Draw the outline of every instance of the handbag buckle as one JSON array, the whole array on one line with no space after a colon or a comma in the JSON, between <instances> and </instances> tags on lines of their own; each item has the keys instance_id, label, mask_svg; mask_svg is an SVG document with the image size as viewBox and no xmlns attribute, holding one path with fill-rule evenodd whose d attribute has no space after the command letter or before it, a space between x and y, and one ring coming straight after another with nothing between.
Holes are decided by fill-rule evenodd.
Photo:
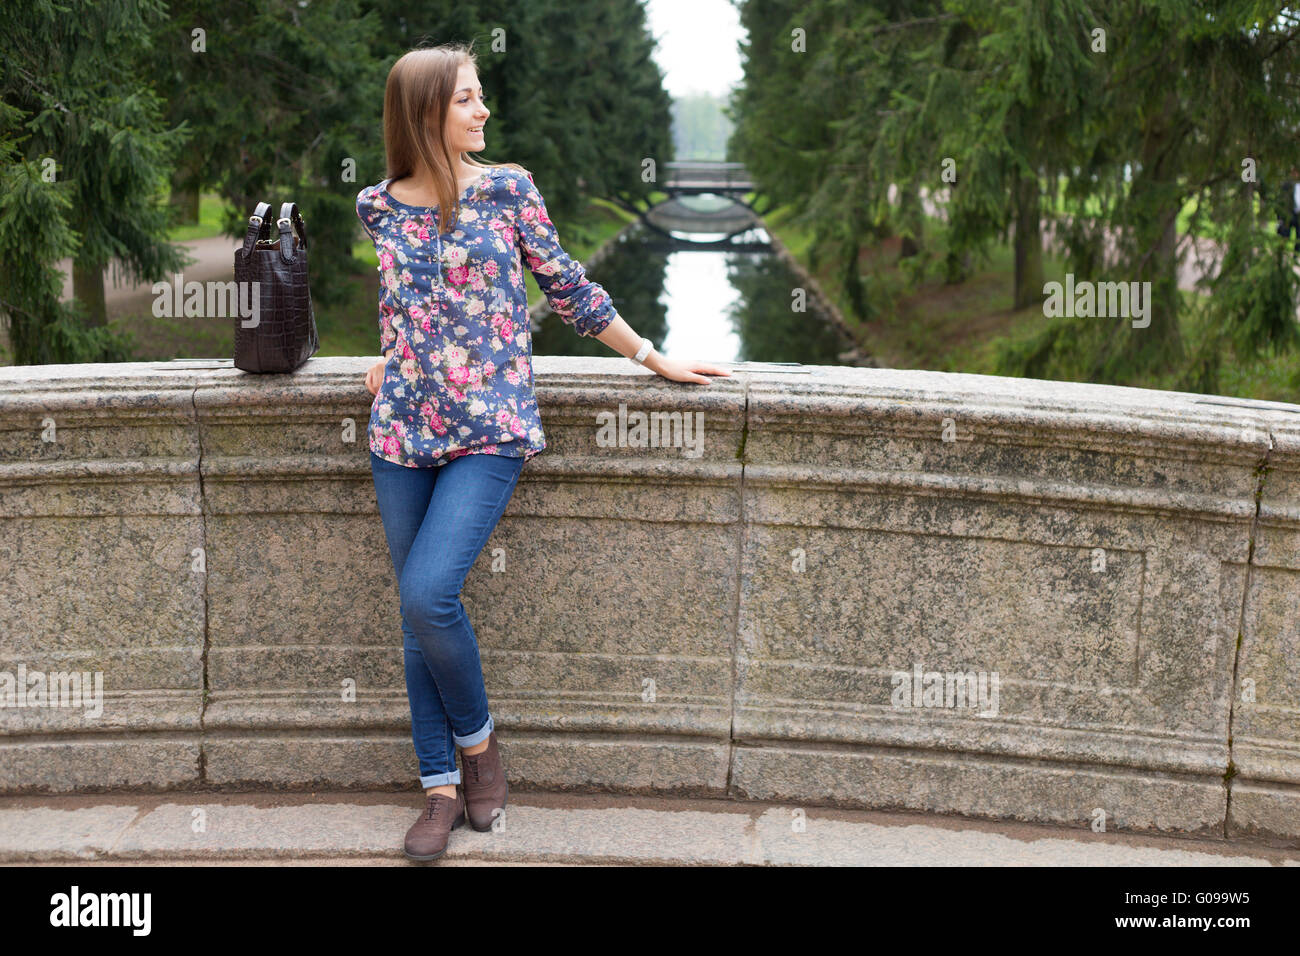
<instances>
[{"instance_id":1,"label":"handbag buckle","mask_svg":"<svg viewBox=\"0 0 1300 956\"><path fill-rule=\"evenodd\" d=\"M262 217L256 215L252 215L249 220L251 224L256 224L259 228L263 222Z\"/></svg>"},{"instance_id":2,"label":"handbag buckle","mask_svg":"<svg viewBox=\"0 0 1300 956\"><path fill-rule=\"evenodd\" d=\"M287 218L281 218L277 220L277 227L282 231L287 232L291 223L291 220Z\"/></svg>"}]
</instances>

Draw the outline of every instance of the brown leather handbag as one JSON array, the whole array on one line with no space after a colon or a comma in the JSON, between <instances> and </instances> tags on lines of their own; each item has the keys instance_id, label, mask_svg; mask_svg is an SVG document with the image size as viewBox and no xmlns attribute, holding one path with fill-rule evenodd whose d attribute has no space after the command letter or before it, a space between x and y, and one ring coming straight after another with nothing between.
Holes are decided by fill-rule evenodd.
<instances>
[{"instance_id":1,"label":"brown leather handbag","mask_svg":"<svg viewBox=\"0 0 1300 956\"><path fill-rule=\"evenodd\" d=\"M284 202L277 222L278 238L270 240L269 204L260 201L251 217L243 245L235 253L235 276L240 307L236 309L234 366L245 371L259 373L287 373L301 367L319 348L308 282L307 240L304 222L295 203Z\"/></svg>"}]
</instances>

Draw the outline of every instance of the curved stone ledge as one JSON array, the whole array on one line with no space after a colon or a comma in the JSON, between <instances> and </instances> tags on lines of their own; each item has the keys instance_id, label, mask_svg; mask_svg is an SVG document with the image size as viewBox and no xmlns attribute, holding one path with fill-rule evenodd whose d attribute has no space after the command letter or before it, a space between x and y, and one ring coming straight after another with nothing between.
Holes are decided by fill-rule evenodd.
<instances>
[{"instance_id":1,"label":"curved stone ledge","mask_svg":"<svg viewBox=\"0 0 1300 956\"><path fill-rule=\"evenodd\" d=\"M545 787L712 794L860 807L902 808L1089 825L1103 812L1108 827L1300 837L1300 406L1126 388L868 368L748 366L706 387L669 383L620 359L537 358L535 372L549 449L527 465L505 514L468 578L463 598L479 636L489 694L512 781ZM397 588L374 500L366 443L368 358L315 359L289 377L161 363L3 368L0 380L0 671L101 671L103 714L72 707L0 707L0 791L12 792L217 786L411 786L415 774L402 672ZM627 410L703 416L703 448L601 446L596 415ZM998 675L996 713L965 706L898 706L919 672Z\"/></svg>"}]
</instances>

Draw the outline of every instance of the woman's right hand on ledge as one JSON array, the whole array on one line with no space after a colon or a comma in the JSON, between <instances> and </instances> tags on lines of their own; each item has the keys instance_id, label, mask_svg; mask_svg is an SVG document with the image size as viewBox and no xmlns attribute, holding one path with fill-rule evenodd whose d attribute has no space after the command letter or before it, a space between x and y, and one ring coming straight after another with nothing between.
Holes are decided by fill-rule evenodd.
<instances>
[{"instance_id":1,"label":"woman's right hand on ledge","mask_svg":"<svg viewBox=\"0 0 1300 956\"><path fill-rule=\"evenodd\" d=\"M388 360L386 359L375 364L367 371L365 381L366 386L372 395L376 395L383 382L384 376L384 370Z\"/></svg>"},{"instance_id":2,"label":"woman's right hand on ledge","mask_svg":"<svg viewBox=\"0 0 1300 956\"><path fill-rule=\"evenodd\" d=\"M703 376L710 375L730 377L731 371L713 364L694 360L679 361L665 358L661 358L657 364L656 374L673 381L694 383L709 385L712 380Z\"/></svg>"}]
</instances>

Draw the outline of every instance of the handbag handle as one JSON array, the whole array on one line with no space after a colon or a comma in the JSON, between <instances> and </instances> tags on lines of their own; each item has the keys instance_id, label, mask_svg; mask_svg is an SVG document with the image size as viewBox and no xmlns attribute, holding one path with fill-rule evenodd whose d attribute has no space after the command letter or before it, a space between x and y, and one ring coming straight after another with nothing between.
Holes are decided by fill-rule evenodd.
<instances>
[{"instance_id":1,"label":"handbag handle","mask_svg":"<svg viewBox=\"0 0 1300 956\"><path fill-rule=\"evenodd\" d=\"M296 252L296 245L293 252L289 251L290 244L284 240L292 235L291 226L296 228L299 240L303 249L308 246L305 225L295 202L286 202L282 204L277 224L280 237L280 252L283 259L286 263L291 262Z\"/></svg>"},{"instance_id":2,"label":"handbag handle","mask_svg":"<svg viewBox=\"0 0 1300 956\"><path fill-rule=\"evenodd\" d=\"M254 212L249 218L249 224L241 251L242 257L247 258L251 253L255 242L259 240L269 240L270 232L270 225L267 219L270 211L270 205L265 202L259 202Z\"/></svg>"}]
</instances>

